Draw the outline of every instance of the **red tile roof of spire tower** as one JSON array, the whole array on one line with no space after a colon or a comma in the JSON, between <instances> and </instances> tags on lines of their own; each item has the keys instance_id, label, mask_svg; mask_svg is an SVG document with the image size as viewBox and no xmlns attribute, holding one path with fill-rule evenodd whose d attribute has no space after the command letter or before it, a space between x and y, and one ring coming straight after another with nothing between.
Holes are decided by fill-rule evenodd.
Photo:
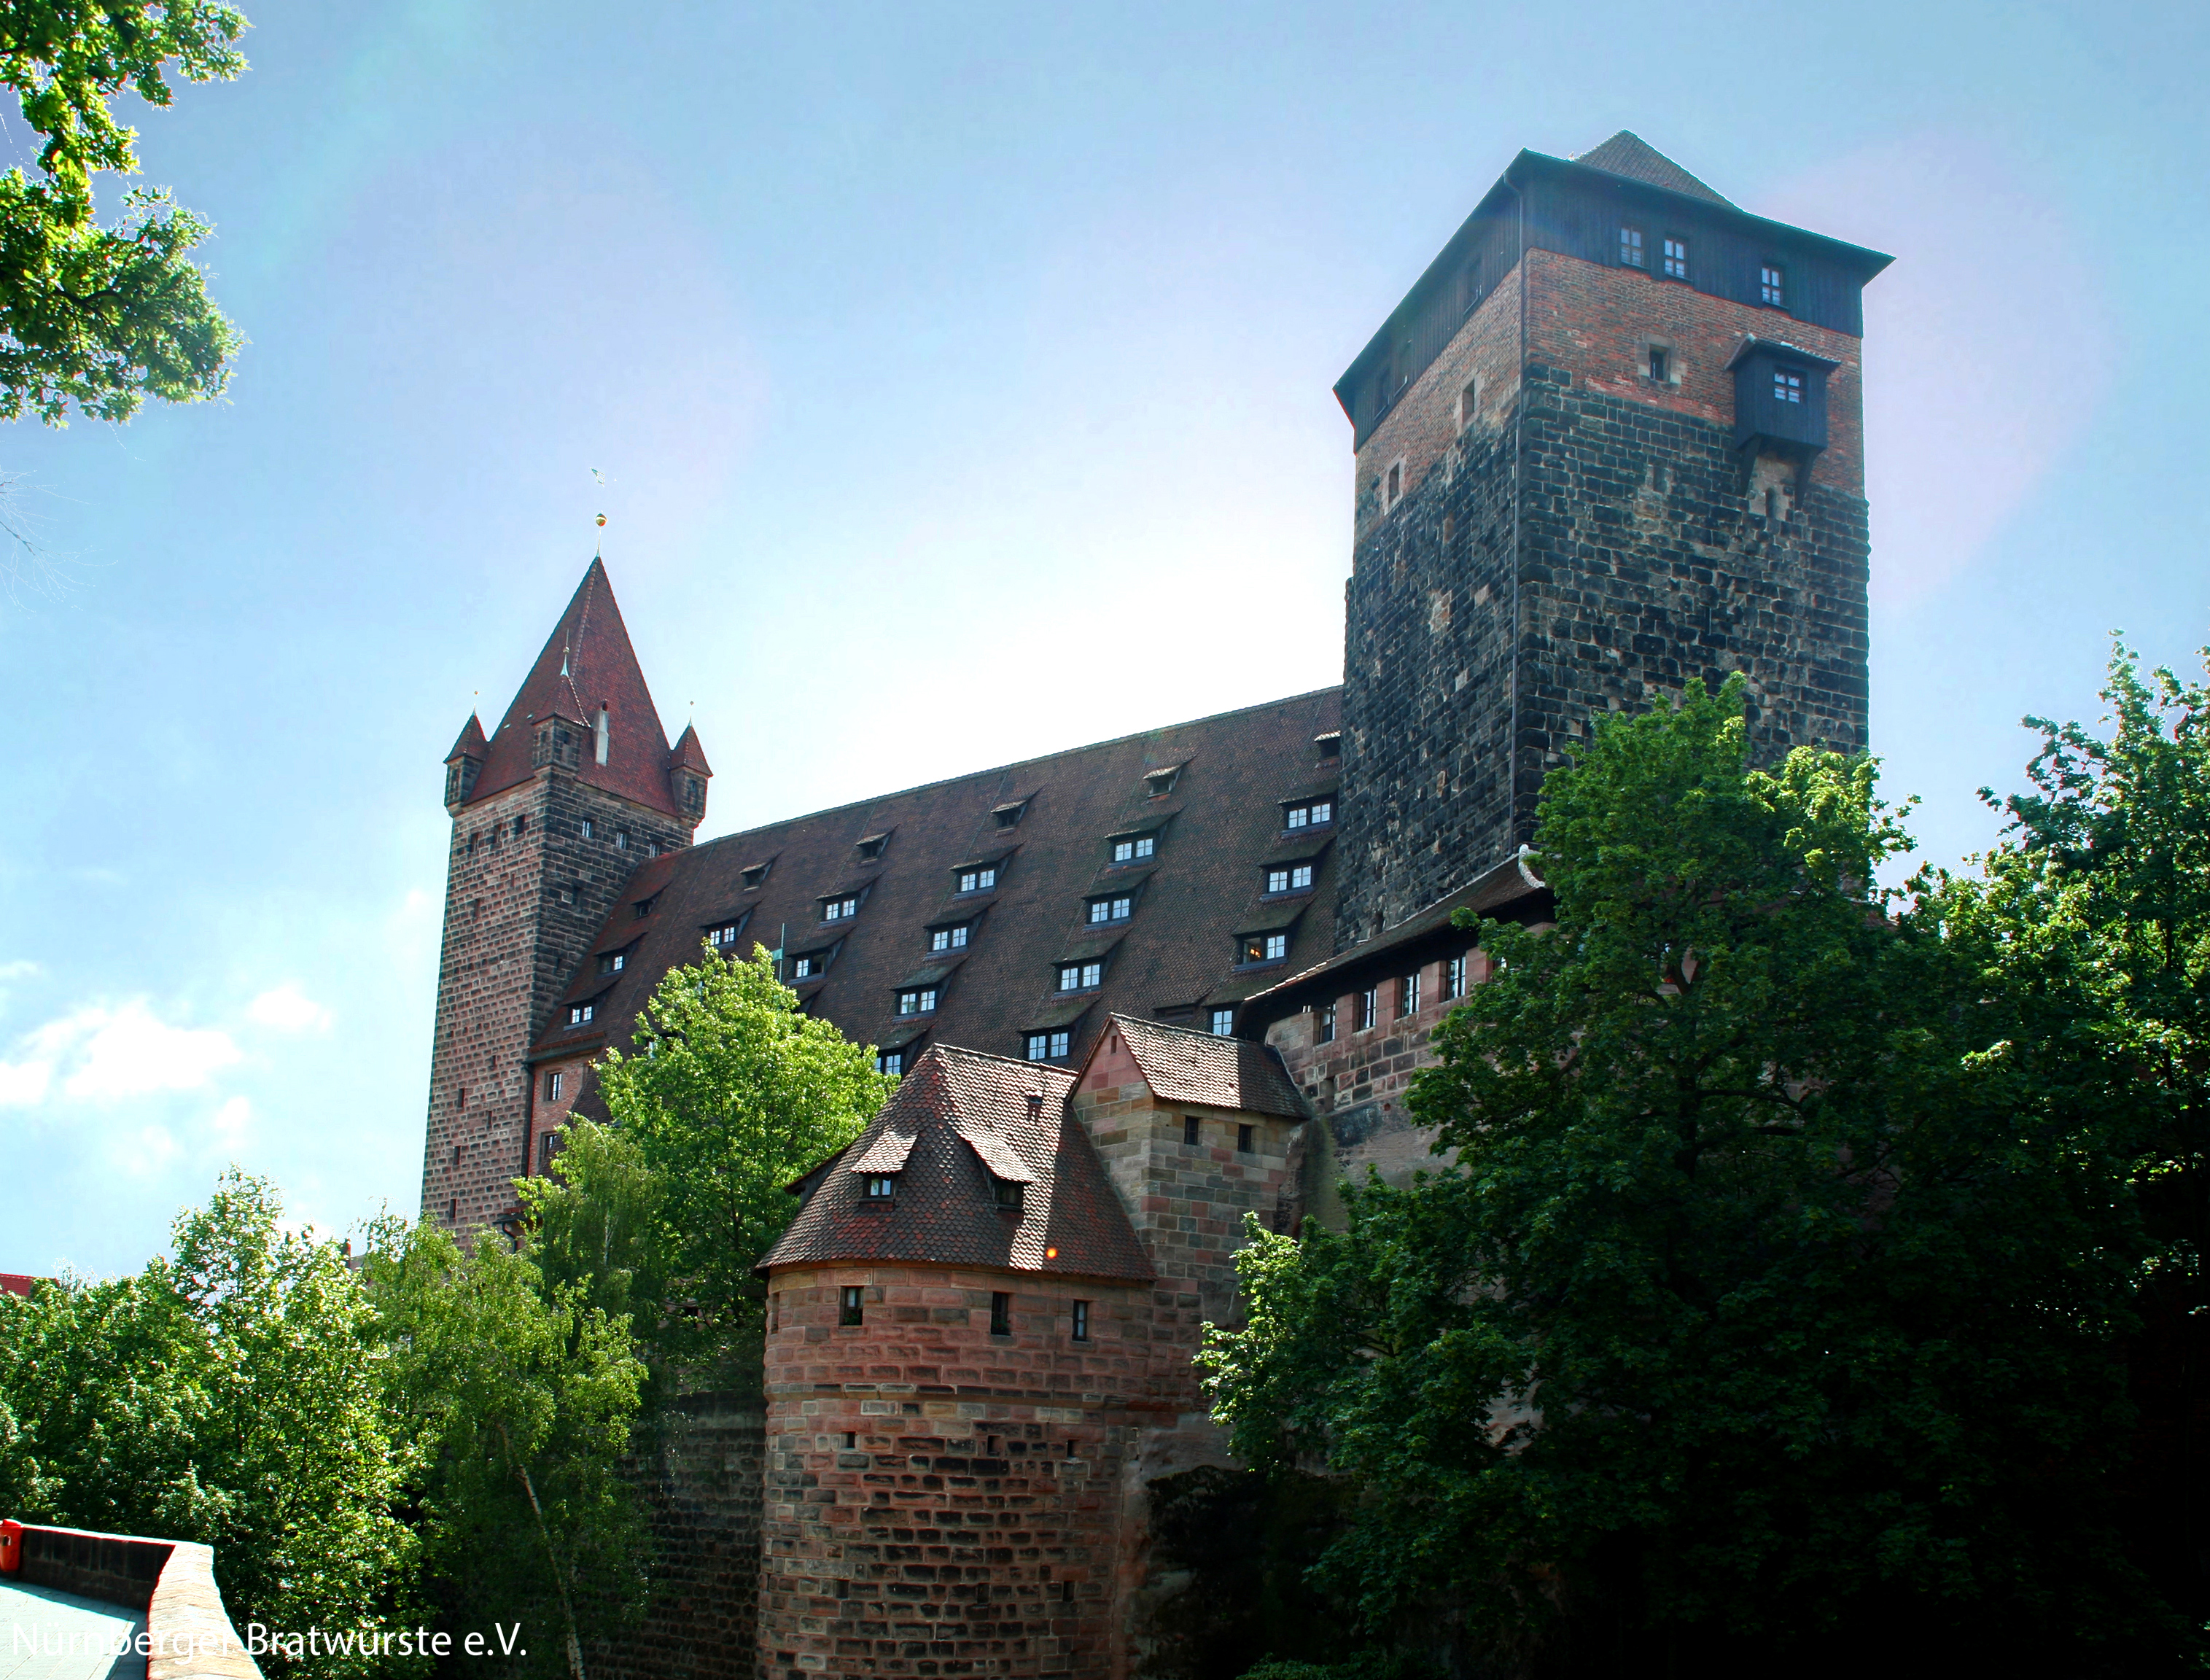
<instances>
[{"instance_id":1,"label":"red tile roof of spire tower","mask_svg":"<svg viewBox=\"0 0 2210 1680\"><path fill-rule=\"evenodd\" d=\"M579 779L673 817L679 814L667 782L669 749L662 724L631 644L601 560L595 559L490 741L485 764L471 794L472 803L526 781L532 776L532 723L553 714L591 727L602 704L608 713L609 743L606 763L599 762L595 742L587 741L577 773Z\"/></svg>"},{"instance_id":2,"label":"red tile roof of spire tower","mask_svg":"<svg viewBox=\"0 0 2210 1680\"><path fill-rule=\"evenodd\" d=\"M704 776L710 777L712 773L697 735L694 725L686 723L686 727L670 755L669 763L671 768L685 768L693 770Z\"/></svg>"},{"instance_id":3,"label":"red tile roof of spire tower","mask_svg":"<svg viewBox=\"0 0 2210 1680\"><path fill-rule=\"evenodd\" d=\"M448 764L459 758L472 758L480 763L486 756L489 746L477 715L472 712L467 722L444 760Z\"/></svg>"}]
</instances>

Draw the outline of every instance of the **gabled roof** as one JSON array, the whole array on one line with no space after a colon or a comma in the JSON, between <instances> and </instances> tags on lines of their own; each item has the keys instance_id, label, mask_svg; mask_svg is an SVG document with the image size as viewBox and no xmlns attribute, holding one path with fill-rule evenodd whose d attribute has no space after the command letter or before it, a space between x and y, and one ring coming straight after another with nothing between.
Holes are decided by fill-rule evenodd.
<instances>
[{"instance_id":1,"label":"gabled roof","mask_svg":"<svg viewBox=\"0 0 2210 1680\"><path fill-rule=\"evenodd\" d=\"M480 762L486 755L487 743L478 717L473 711L444 762L450 764L456 759L473 758Z\"/></svg>"},{"instance_id":2,"label":"gabled roof","mask_svg":"<svg viewBox=\"0 0 2210 1680\"><path fill-rule=\"evenodd\" d=\"M937 1045L923 1054L866 1130L818 1176L801 1211L756 1270L832 1262L944 1264L1025 1272L1142 1281L1155 1274L1083 1127L1066 1110L1074 1079L1064 1070ZM867 1198L863 1177L897 1159L896 1194L887 1199ZM1002 1178L1023 1184L1018 1210L1000 1207L996 1186Z\"/></svg>"},{"instance_id":3,"label":"gabled roof","mask_svg":"<svg viewBox=\"0 0 2210 1680\"><path fill-rule=\"evenodd\" d=\"M1575 157L1573 161L1644 183L1732 208L1730 202L1627 130L1621 130L1591 150Z\"/></svg>"},{"instance_id":4,"label":"gabled roof","mask_svg":"<svg viewBox=\"0 0 2210 1680\"><path fill-rule=\"evenodd\" d=\"M1295 1086L1277 1052L1265 1045L1114 1013L1108 1022L1126 1043L1152 1095L1163 1100L1304 1120L1307 1112Z\"/></svg>"},{"instance_id":5,"label":"gabled roof","mask_svg":"<svg viewBox=\"0 0 2210 1680\"><path fill-rule=\"evenodd\" d=\"M490 741L485 766L471 795L471 804L526 781L533 774L531 731L534 722L552 714L590 725L602 704L609 714L609 745L607 763L600 764L593 744L587 742L577 774L579 779L672 816L679 816L667 780L669 746L601 560L595 559Z\"/></svg>"}]
</instances>

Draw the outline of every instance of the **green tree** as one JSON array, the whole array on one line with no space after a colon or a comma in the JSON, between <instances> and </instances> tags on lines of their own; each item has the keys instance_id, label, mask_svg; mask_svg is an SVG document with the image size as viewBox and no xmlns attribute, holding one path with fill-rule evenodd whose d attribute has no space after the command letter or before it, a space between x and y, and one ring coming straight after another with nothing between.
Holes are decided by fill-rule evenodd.
<instances>
[{"instance_id":1,"label":"green tree","mask_svg":"<svg viewBox=\"0 0 2210 1680\"><path fill-rule=\"evenodd\" d=\"M15 1426L0 1429L0 1496L16 1514L96 1529L199 1541L213 1544L232 1621L290 1631L404 1625L411 1620L414 1540L393 1514L409 1463L387 1429L377 1381L374 1322L341 1246L285 1231L281 1201L266 1182L229 1172L206 1207L180 1214L174 1228L175 1260L156 1259L135 1278L42 1289L26 1301L0 1296L0 1402ZM316 1677L393 1672L389 1664L325 1653L273 1666Z\"/></svg>"},{"instance_id":2,"label":"green tree","mask_svg":"<svg viewBox=\"0 0 2210 1680\"><path fill-rule=\"evenodd\" d=\"M796 1212L785 1186L860 1132L897 1083L875 1071L873 1050L847 1041L831 1023L805 1015L764 951L749 962L728 960L703 947L700 962L668 971L642 1012L630 1055L611 1049L597 1067L611 1127L572 1123L556 1175L519 1182L536 1232L532 1243L551 1274L587 1286L601 1306L632 1310L656 1368L698 1380L751 1370L758 1351L764 1295L752 1269Z\"/></svg>"},{"instance_id":3,"label":"green tree","mask_svg":"<svg viewBox=\"0 0 2210 1680\"><path fill-rule=\"evenodd\" d=\"M2099 1102L2135 1143L2135 1188L2153 1247L2136 1303L2142 1324L2128 1346L2132 1394L2140 1412L2125 1488L2133 1554L2196 1623L2210 1618L2210 1547L2201 1514L2210 1506L2210 1469L2201 1443L2210 1440L2210 1287L2203 1266L2210 1235L2210 688L2161 668L2143 678L2134 654L2116 644L2104 690L2107 740L2077 723L2026 719L2044 739L2028 772L2032 791L2002 801L2014 824L1978 881L1945 883L1957 919L1978 923L2044 1014L2043 1031L2072 1043L2074 1075L2086 1100Z\"/></svg>"},{"instance_id":4,"label":"green tree","mask_svg":"<svg viewBox=\"0 0 2210 1680\"><path fill-rule=\"evenodd\" d=\"M136 188L125 194L120 221L106 227L95 221L91 178L99 172L136 173L136 131L116 120L112 102L126 91L154 107L172 104L169 70L193 82L235 77L246 65L236 45L248 24L234 7L196 0L0 0L0 77L19 99L25 120L43 142L35 172L15 167L0 175L0 420L31 414L59 426L70 405L99 420L125 421L148 396L176 402L211 397L222 390L240 335L207 296L203 275L190 257L212 230L206 221L173 204L166 189Z\"/></svg>"},{"instance_id":5,"label":"green tree","mask_svg":"<svg viewBox=\"0 0 2210 1680\"><path fill-rule=\"evenodd\" d=\"M485 1232L466 1253L437 1228L385 1221L375 1228L364 1269L388 1352L382 1367L390 1407L417 1468L417 1506L431 1594L438 1600L441 1623L457 1636L480 1631L520 1672L583 1674L583 1643L613 1633L637 1615L644 1592L645 1537L619 1468L636 1418L643 1375L626 1322L586 1303L579 1286L548 1282L533 1260Z\"/></svg>"},{"instance_id":6,"label":"green tree","mask_svg":"<svg viewBox=\"0 0 2210 1680\"><path fill-rule=\"evenodd\" d=\"M1291 1241L1256 1230L1242 1259L1249 1327L1210 1336L1206 1363L1240 1450L1263 1463L1307 1454L1359 1479L1366 1495L1322 1574L1379 1635L1448 1605L1494 1660L1570 1672L1862 1664L1900 1642L2036 1671L2116 1671L2177 1640L2122 1554L2110 1494L2127 1407L2121 1345L2147 1241L2129 1184L2134 1141L2124 1118L2073 1077L2076 1055L2006 941L2011 926L1935 877L1899 904L1871 884L1908 841L1875 796L1872 764L1799 749L1772 775L1748 770L1739 686L1611 722L1545 786L1536 839L1556 908L1553 928L1482 924L1481 944L1500 969L1446 1024L1411 1101L1456 1162L1404 1188L1354 1187L1345 1230Z\"/></svg>"}]
</instances>

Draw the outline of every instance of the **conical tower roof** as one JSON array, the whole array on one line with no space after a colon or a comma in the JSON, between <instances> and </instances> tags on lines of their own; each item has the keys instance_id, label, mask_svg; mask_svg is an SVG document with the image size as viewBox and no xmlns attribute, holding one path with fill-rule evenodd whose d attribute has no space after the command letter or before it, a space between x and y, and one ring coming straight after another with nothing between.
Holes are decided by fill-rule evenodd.
<instances>
[{"instance_id":1,"label":"conical tower roof","mask_svg":"<svg viewBox=\"0 0 2210 1680\"><path fill-rule=\"evenodd\" d=\"M472 712L450 752L447 754L444 762L450 764L456 759L469 758L481 762L487 754L487 740L477 716Z\"/></svg>"},{"instance_id":2,"label":"conical tower roof","mask_svg":"<svg viewBox=\"0 0 2210 1680\"><path fill-rule=\"evenodd\" d=\"M601 560L595 559L490 740L485 765L471 796L471 803L526 781L531 775L531 735L535 722L554 715L594 729L601 708L607 715L608 740L605 762L600 762L595 741L587 740L577 773L581 780L674 817L678 815L667 783L668 745L659 715L634 652Z\"/></svg>"}]
</instances>

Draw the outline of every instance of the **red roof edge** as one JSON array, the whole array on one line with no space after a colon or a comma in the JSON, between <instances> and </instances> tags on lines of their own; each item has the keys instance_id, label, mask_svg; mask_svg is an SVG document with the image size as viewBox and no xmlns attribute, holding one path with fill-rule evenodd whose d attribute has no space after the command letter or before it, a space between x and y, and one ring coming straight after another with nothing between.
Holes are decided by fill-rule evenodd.
<instances>
[{"instance_id":1,"label":"red roof edge","mask_svg":"<svg viewBox=\"0 0 2210 1680\"><path fill-rule=\"evenodd\" d=\"M669 757L670 768L691 770L709 778L713 774L703 752L694 725L687 724Z\"/></svg>"},{"instance_id":2,"label":"red roof edge","mask_svg":"<svg viewBox=\"0 0 2210 1680\"><path fill-rule=\"evenodd\" d=\"M467 722L444 762L450 764L459 759L470 758L480 761L487 755L488 743L477 715L472 711Z\"/></svg>"}]
</instances>

